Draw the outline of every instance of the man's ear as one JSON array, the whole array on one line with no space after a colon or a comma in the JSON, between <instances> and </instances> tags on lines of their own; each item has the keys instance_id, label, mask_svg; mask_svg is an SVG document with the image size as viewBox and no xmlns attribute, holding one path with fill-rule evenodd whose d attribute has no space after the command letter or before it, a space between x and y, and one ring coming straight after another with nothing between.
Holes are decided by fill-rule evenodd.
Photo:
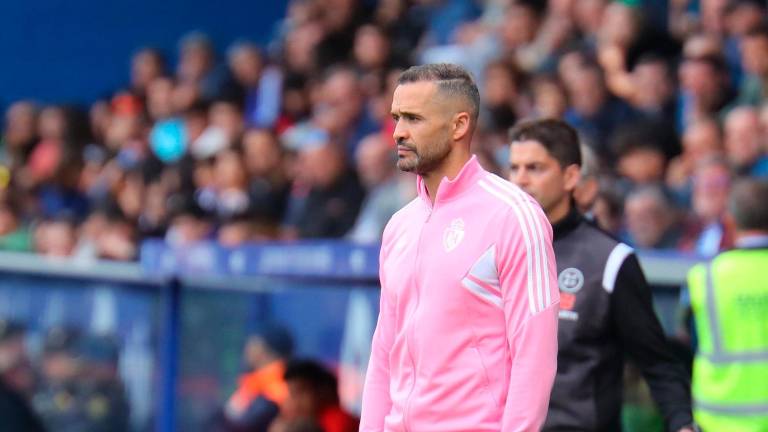
<instances>
[{"instance_id":1,"label":"man's ear","mask_svg":"<svg viewBox=\"0 0 768 432\"><path fill-rule=\"evenodd\" d=\"M462 111L454 115L452 124L453 130L452 137L454 141L460 141L470 133L471 118L469 112Z\"/></svg>"},{"instance_id":2,"label":"man's ear","mask_svg":"<svg viewBox=\"0 0 768 432\"><path fill-rule=\"evenodd\" d=\"M564 173L564 187L567 191L572 192L575 188L579 182L581 178L581 170L580 166L575 164L571 164L565 168Z\"/></svg>"}]
</instances>

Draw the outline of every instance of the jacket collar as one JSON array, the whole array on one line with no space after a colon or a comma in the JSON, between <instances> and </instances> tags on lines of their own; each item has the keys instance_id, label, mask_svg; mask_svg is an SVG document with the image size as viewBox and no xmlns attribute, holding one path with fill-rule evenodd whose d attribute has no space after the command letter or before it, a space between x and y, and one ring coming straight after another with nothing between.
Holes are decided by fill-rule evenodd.
<instances>
[{"instance_id":1,"label":"jacket collar","mask_svg":"<svg viewBox=\"0 0 768 432\"><path fill-rule=\"evenodd\" d=\"M449 201L461 195L478 181L485 172L477 160L476 156L472 155L459 172L454 179L450 180L444 176L439 185L436 197L433 204L426 187L426 185L421 175L417 176L417 190L420 197L429 207L433 207L440 203Z\"/></svg>"},{"instance_id":2,"label":"jacket collar","mask_svg":"<svg viewBox=\"0 0 768 432\"><path fill-rule=\"evenodd\" d=\"M553 240L557 240L566 236L578 227L583 220L583 216L572 206L570 212L563 218L553 224Z\"/></svg>"}]
</instances>

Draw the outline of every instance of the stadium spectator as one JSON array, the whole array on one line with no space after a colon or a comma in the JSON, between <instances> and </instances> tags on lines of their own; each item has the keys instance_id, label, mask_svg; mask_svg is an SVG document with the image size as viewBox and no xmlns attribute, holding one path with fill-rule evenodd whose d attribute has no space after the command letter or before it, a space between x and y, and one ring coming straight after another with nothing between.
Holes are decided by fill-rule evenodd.
<instances>
[{"instance_id":1,"label":"stadium spectator","mask_svg":"<svg viewBox=\"0 0 768 432\"><path fill-rule=\"evenodd\" d=\"M726 217L727 204L731 185L731 174L729 166L725 160L715 157L702 160L694 170L693 183L692 208L693 226L688 228L687 238L682 240L681 248L692 250L703 256L713 256L719 252L733 247L734 235L732 223Z\"/></svg>"},{"instance_id":2,"label":"stadium spectator","mask_svg":"<svg viewBox=\"0 0 768 432\"><path fill-rule=\"evenodd\" d=\"M679 247L682 233L679 225L680 217L671 199L661 186L653 185L647 185L630 192L625 201L624 212L626 220L626 240L631 246L641 249L674 249Z\"/></svg>"},{"instance_id":3,"label":"stadium spectator","mask_svg":"<svg viewBox=\"0 0 768 432\"><path fill-rule=\"evenodd\" d=\"M282 409L280 417L270 426L269 432L284 432L294 430L300 423L308 424L315 423L323 432L352 432L358 430L358 421L342 409L340 404L338 392L338 383L336 377L322 365L312 360L295 360L288 364L285 371L285 381L288 387L288 396Z\"/></svg>"},{"instance_id":4,"label":"stadium spectator","mask_svg":"<svg viewBox=\"0 0 768 432\"><path fill-rule=\"evenodd\" d=\"M703 119L690 124L682 136L682 152L670 161L666 174L666 185L677 194L683 197L683 202L689 202L688 196L690 192L690 180L697 165L703 160L716 156L723 156L722 130L715 119Z\"/></svg>"},{"instance_id":5,"label":"stadium spectator","mask_svg":"<svg viewBox=\"0 0 768 432\"><path fill-rule=\"evenodd\" d=\"M78 381L78 397L82 399L87 423L84 430L95 432L127 432L129 428L129 409L126 395L117 370L119 357L117 341L112 335L86 335L80 343L79 352L82 363L82 369Z\"/></svg>"},{"instance_id":6,"label":"stadium spectator","mask_svg":"<svg viewBox=\"0 0 768 432\"><path fill-rule=\"evenodd\" d=\"M287 215L286 234L289 238L296 236L303 238L338 237L345 235L354 224L364 197L365 192L355 171L348 164L344 149L330 139L327 135L320 131L320 139L309 143L299 151L296 164L297 180L305 190L303 196L291 195L296 211Z\"/></svg>"},{"instance_id":7,"label":"stadium spectator","mask_svg":"<svg viewBox=\"0 0 768 432\"><path fill-rule=\"evenodd\" d=\"M17 198L7 197L0 202L0 250L23 252L31 251L33 246L32 234L29 228L23 221Z\"/></svg>"},{"instance_id":8,"label":"stadium spectator","mask_svg":"<svg viewBox=\"0 0 768 432\"><path fill-rule=\"evenodd\" d=\"M5 120L0 151L1 160L6 169L11 170L17 169L24 165L37 140L38 133L36 125L38 112L36 107L31 101L18 101L9 106L5 114Z\"/></svg>"},{"instance_id":9,"label":"stadium spectator","mask_svg":"<svg viewBox=\"0 0 768 432\"><path fill-rule=\"evenodd\" d=\"M13 389L0 379L0 425L5 430L14 431L41 432L45 431L41 422L29 406L26 400Z\"/></svg>"},{"instance_id":10,"label":"stadium spectator","mask_svg":"<svg viewBox=\"0 0 768 432\"><path fill-rule=\"evenodd\" d=\"M734 97L728 80L726 66L719 50L718 53L684 57L679 68L679 75L680 85L678 91L677 121L678 125L677 129L682 131L686 129L688 125L696 121L716 116Z\"/></svg>"},{"instance_id":11,"label":"stadium spectator","mask_svg":"<svg viewBox=\"0 0 768 432\"><path fill-rule=\"evenodd\" d=\"M382 133L375 133L364 138L358 147L356 161L357 170L360 174L361 180L367 191L366 196L354 226L347 236L351 241L365 243L379 242L385 226L393 214L414 197L409 179L396 170L395 157L391 144Z\"/></svg>"},{"instance_id":12,"label":"stadium spectator","mask_svg":"<svg viewBox=\"0 0 768 432\"><path fill-rule=\"evenodd\" d=\"M239 379L238 386L225 405L223 417L226 430L266 431L270 423L277 417L280 407L284 405L290 393L285 379L287 363L293 351L293 341L289 332L281 326L271 323L263 325L251 334L244 348L244 359L249 371Z\"/></svg>"},{"instance_id":13,"label":"stadium spectator","mask_svg":"<svg viewBox=\"0 0 768 432\"><path fill-rule=\"evenodd\" d=\"M248 187L250 198L254 208L260 215L276 224L283 219L290 190L290 180L286 170L286 152L273 132L268 129L249 129L243 137L243 148L245 168L249 179Z\"/></svg>"},{"instance_id":14,"label":"stadium spectator","mask_svg":"<svg viewBox=\"0 0 768 432\"><path fill-rule=\"evenodd\" d=\"M223 81L222 71L217 66L214 48L208 36L200 32L192 32L183 36L179 43L178 51L179 59L176 70L176 78L182 83L194 85L201 95L207 98L215 97Z\"/></svg>"},{"instance_id":15,"label":"stadium spectator","mask_svg":"<svg viewBox=\"0 0 768 432\"><path fill-rule=\"evenodd\" d=\"M78 391L78 379L82 370L82 365L78 353L78 345L80 341L80 333L72 327L56 326L48 330L45 338L42 356L41 379L41 384L36 390L32 401L36 411L41 417L46 429L73 432L85 429L88 422L85 412L85 407Z\"/></svg>"},{"instance_id":16,"label":"stadium spectator","mask_svg":"<svg viewBox=\"0 0 768 432\"><path fill-rule=\"evenodd\" d=\"M674 118L675 105L674 103L675 85L671 68L668 60L662 56L651 54L646 54L638 59L631 71L630 80L631 90L627 98L631 106L643 117L650 120L669 122Z\"/></svg>"},{"instance_id":17,"label":"stadium spectator","mask_svg":"<svg viewBox=\"0 0 768 432\"><path fill-rule=\"evenodd\" d=\"M742 35L740 40L741 66L746 75L742 81L737 100L737 104L757 106L766 98L766 80L768 80L768 61L765 60L768 55L768 25L758 23Z\"/></svg>"},{"instance_id":18,"label":"stadium spectator","mask_svg":"<svg viewBox=\"0 0 768 432\"><path fill-rule=\"evenodd\" d=\"M76 225L71 217L61 216L61 217L42 220L36 227L33 235L34 237L35 251L40 254L46 256L60 258L71 257L74 253L77 241L76 232Z\"/></svg>"},{"instance_id":19,"label":"stadium spectator","mask_svg":"<svg viewBox=\"0 0 768 432\"><path fill-rule=\"evenodd\" d=\"M148 86L155 79L164 75L166 71L165 60L159 50L150 47L146 47L138 50L132 57L131 61L130 80L131 90L134 95L138 96L141 100L145 99Z\"/></svg>"},{"instance_id":20,"label":"stadium spectator","mask_svg":"<svg viewBox=\"0 0 768 432\"><path fill-rule=\"evenodd\" d=\"M35 378L31 363L27 353L27 347L26 338L27 334L25 326L16 321L7 319L0 319L0 383L6 388L8 392L14 392L19 396L30 397L34 390L35 382Z\"/></svg>"},{"instance_id":21,"label":"stadium spectator","mask_svg":"<svg viewBox=\"0 0 768 432\"><path fill-rule=\"evenodd\" d=\"M766 140L761 125L757 109L749 106L740 106L729 112L724 120L724 139L726 156L737 174L755 176L768 176L768 156L765 145Z\"/></svg>"},{"instance_id":22,"label":"stadium spectator","mask_svg":"<svg viewBox=\"0 0 768 432\"><path fill-rule=\"evenodd\" d=\"M570 78L564 82L571 104L564 117L566 121L587 137L587 141L592 144L599 154L605 154L608 144L608 139L618 126L631 120L633 114L629 106L623 101L612 96L605 85L604 74L597 64L587 61L573 71L569 71Z\"/></svg>"}]
</instances>

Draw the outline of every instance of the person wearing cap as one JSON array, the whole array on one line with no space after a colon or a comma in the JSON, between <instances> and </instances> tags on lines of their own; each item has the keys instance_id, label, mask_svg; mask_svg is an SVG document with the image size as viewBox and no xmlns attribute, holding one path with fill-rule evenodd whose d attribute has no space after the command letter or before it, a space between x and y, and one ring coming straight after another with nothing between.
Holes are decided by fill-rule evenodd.
<instances>
[{"instance_id":1,"label":"person wearing cap","mask_svg":"<svg viewBox=\"0 0 768 432\"><path fill-rule=\"evenodd\" d=\"M240 377L237 388L224 406L224 430L233 431L245 430L252 431L265 431L273 419L277 417L280 407L288 396L288 389L284 377L287 362L293 351L293 340L287 329L274 323L268 323L257 329L247 340L244 351L244 359L250 371Z\"/></svg>"}]
</instances>

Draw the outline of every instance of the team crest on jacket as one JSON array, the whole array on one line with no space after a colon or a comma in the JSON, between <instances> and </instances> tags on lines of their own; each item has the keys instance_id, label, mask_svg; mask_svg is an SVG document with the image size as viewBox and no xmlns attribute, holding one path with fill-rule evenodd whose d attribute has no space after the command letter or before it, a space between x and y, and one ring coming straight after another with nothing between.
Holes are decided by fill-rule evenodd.
<instances>
[{"instance_id":1,"label":"team crest on jacket","mask_svg":"<svg viewBox=\"0 0 768 432\"><path fill-rule=\"evenodd\" d=\"M579 269L571 267L565 269L559 274L558 281L558 285L560 290L567 293L576 293L581 289L584 283L584 275Z\"/></svg>"},{"instance_id":2,"label":"team crest on jacket","mask_svg":"<svg viewBox=\"0 0 768 432\"><path fill-rule=\"evenodd\" d=\"M444 248L446 252L450 252L456 248L460 244L463 239L464 235L464 223L463 219L459 218L453 220L450 224L445 230L443 236L443 242Z\"/></svg>"}]
</instances>

